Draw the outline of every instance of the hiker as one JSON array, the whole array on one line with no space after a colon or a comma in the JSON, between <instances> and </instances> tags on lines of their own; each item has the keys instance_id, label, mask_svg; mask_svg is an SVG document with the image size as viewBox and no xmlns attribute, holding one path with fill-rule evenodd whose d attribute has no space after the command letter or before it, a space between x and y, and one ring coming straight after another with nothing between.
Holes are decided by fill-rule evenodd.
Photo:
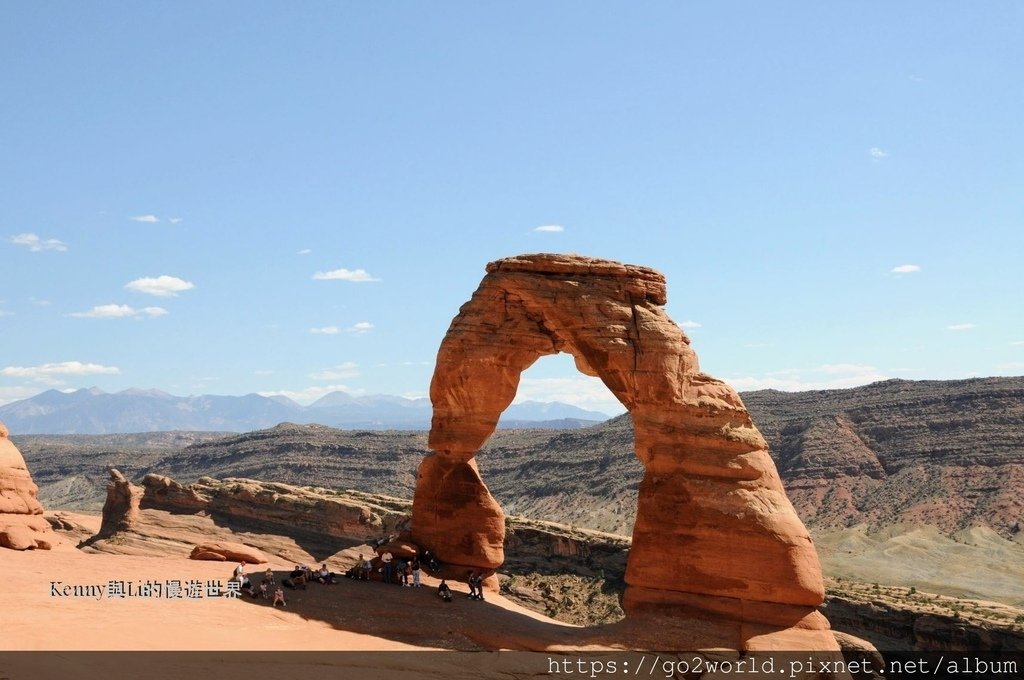
<instances>
[{"instance_id":1,"label":"hiker","mask_svg":"<svg viewBox=\"0 0 1024 680\"><path fill-rule=\"evenodd\" d=\"M372 571L372 561L360 554L360 561L359 565L360 569L360 574L359 578L363 580L370 580L370 575Z\"/></svg>"},{"instance_id":2,"label":"hiker","mask_svg":"<svg viewBox=\"0 0 1024 680\"><path fill-rule=\"evenodd\" d=\"M421 567L418 557L413 557L410 567L413 578L413 582L412 587L421 588Z\"/></svg>"},{"instance_id":3,"label":"hiker","mask_svg":"<svg viewBox=\"0 0 1024 680\"><path fill-rule=\"evenodd\" d=\"M281 587L277 587L275 591L274 598L272 606L277 606L279 602L283 608L286 606L285 598L283 589Z\"/></svg>"},{"instance_id":4,"label":"hiker","mask_svg":"<svg viewBox=\"0 0 1024 680\"><path fill-rule=\"evenodd\" d=\"M260 585L259 594L262 599L268 599L268 583L269 583L268 579L264 578Z\"/></svg>"},{"instance_id":5,"label":"hiker","mask_svg":"<svg viewBox=\"0 0 1024 680\"><path fill-rule=\"evenodd\" d=\"M444 601L449 603L452 602L452 595L451 590L449 586L443 578L439 584L437 593Z\"/></svg>"},{"instance_id":6,"label":"hiker","mask_svg":"<svg viewBox=\"0 0 1024 680\"><path fill-rule=\"evenodd\" d=\"M478 595L476 583L476 575L474 570L468 571L467 582L469 589L469 599L478 599Z\"/></svg>"},{"instance_id":7,"label":"hiker","mask_svg":"<svg viewBox=\"0 0 1024 680\"><path fill-rule=\"evenodd\" d=\"M483 580L483 573L479 571L474 578L473 585L475 586L476 594L476 600L484 601L482 586Z\"/></svg>"},{"instance_id":8,"label":"hiker","mask_svg":"<svg viewBox=\"0 0 1024 680\"><path fill-rule=\"evenodd\" d=\"M270 585L275 585L276 583L274 573L272 569L268 566L265 572L264 577L265 581Z\"/></svg>"},{"instance_id":9,"label":"hiker","mask_svg":"<svg viewBox=\"0 0 1024 680\"><path fill-rule=\"evenodd\" d=\"M399 582L402 587L408 587L409 585L408 579L409 575L408 562L403 559L398 562L397 566Z\"/></svg>"},{"instance_id":10,"label":"hiker","mask_svg":"<svg viewBox=\"0 0 1024 680\"><path fill-rule=\"evenodd\" d=\"M234 571L233 578L241 584L245 579L245 574L246 562L242 560L236 567Z\"/></svg>"},{"instance_id":11,"label":"hiker","mask_svg":"<svg viewBox=\"0 0 1024 680\"><path fill-rule=\"evenodd\" d=\"M392 582L393 564L392 565L393 557L391 551L386 551L381 556L381 560L383 564L383 574L384 582L389 584Z\"/></svg>"}]
</instances>

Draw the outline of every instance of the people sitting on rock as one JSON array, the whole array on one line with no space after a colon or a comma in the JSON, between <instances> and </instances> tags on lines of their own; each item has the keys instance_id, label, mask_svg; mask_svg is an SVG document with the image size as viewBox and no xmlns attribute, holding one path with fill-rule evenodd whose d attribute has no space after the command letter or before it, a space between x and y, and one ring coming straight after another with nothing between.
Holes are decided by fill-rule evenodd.
<instances>
[{"instance_id":1,"label":"people sitting on rock","mask_svg":"<svg viewBox=\"0 0 1024 680\"><path fill-rule=\"evenodd\" d=\"M259 594L262 599L268 599L268 588L269 580L265 578L261 582L259 590Z\"/></svg>"},{"instance_id":2,"label":"people sitting on rock","mask_svg":"<svg viewBox=\"0 0 1024 680\"><path fill-rule=\"evenodd\" d=\"M423 566L431 573L437 573L440 569L440 564L434 556L429 550L424 550L421 559Z\"/></svg>"},{"instance_id":3,"label":"people sitting on rock","mask_svg":"<svg viewBox=\"0 0 1024 680\"><path fill-rule=\"evenodd\" d=\"M276 583L274 573L272 569L268 566L265 572L264 578L266 582L270 585L275 585Z\"/></svg>"},{"instance_id":4,"label":"people sitting on rock","mask_svg":"<svg viewBox=\"0 0 1024 680\"><path fill-rule=\"evenodd\" d=\"M317 573L317 580L323 584L332 584L336 583L335 574L329 571L326 564L322 564L320 569Z\"/></svg>"},{"instance_id":5,"label":"people sitting on rock","mask_svg":"<svg viewBox=\"0 0 1024 680\"><path fill-rule=\"evenodd\" d=\"M234 580L236 580L240 583L244 582L245 575L246 561L241 561L235 568L233 576Z\"/></svg>"},{"instance_id":6,"label":"people sitting on rock","mask_svg":"<svg viewBox=\"0 0 1024 680\"><path fill-rule=\"evenodd\" d=\"M243 573L242 578L240 585L240 590L244 593L254 597L255 595L253 585L248 577Z\"/></svg>"},{"instance_id":7,"label":"people sitting on rock","mask_svg":"<svg viewBox=\"0 0 1024 680\"><path fill-rule=\"evenodd\" d=\"M385 583L392 583L393 565L392 563L394 558L390 551L386 551L381 555L381 559L383 566L383 578Z\"/></svg>"},{"instance_id":8,"label":"people sitting on rock","mask_svg":"<svg viewBox=\"0 0 1024 680\"><path fill-rule=\"evenodd\" d=\"M439 585L437 590L438 596L442 598L446 602L450 603L452 600L452 593L450 587L443 578Z\"/></svg>"},{"instance_id":9,"label":"people sitting on rock","mask_svg":"<svg viewBox=\"0 0 1024 680\"><path fill-rule=\"evenodd\" d=\"M283 588L279 587L275 590L274 599L272 605L276 607L280 602L281 607L286 607L286 603Z\"/></svg>"}]
</instances>

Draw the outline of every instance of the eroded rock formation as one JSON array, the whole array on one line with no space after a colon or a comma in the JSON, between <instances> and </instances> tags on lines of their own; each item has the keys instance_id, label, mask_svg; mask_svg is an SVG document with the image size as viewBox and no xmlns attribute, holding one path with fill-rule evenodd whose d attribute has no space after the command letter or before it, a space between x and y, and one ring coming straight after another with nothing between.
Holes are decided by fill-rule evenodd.
<instances>
[{"instance_id":1,"label":"eroded rock formation","mask_svg":"<svg viewBox=\"0 0 1024 680\"><path fill-rule=\"evenodd\" d=\"M429 445L433 452L420 465L413 510L413 539L456 568L496 569L503 561L504 514L480 477L474 456L494 430L501 413L515 397L521 372L543 355L570 352L581 372L598 377L631 412L635 430L635 453L644 466L626 580L624 608L628 616L698 613L741 622L740 646L751 649L779 641L764 642L760 636L791 628L822 634L800 643L835 649L826 620L816 611L824 592L818 557L809 535L790 504L764 441L733 388L701 372L687 336L665 314L666 288L664 277L652 269L572 255L523 255L492 262L480 286L452 322L439 350L430 393L434 410Z\"/></svg>"},{"instance_id":2,"label":"eroded rock formation","mask_svg":"<svg viewBox=\"0 0 1024 680\"><path fill-rule=\"evenodd\" d=\"M111 468L110 473L110 479L107 484L107 494L102 513L102 523L98 536L103 537L111 536L117 532L130 530L138 521L139 507L142 495L142 489L131 484L119 470Z\"/></svg>"},{"instance_id":3,"label":"eroded rock formation","mask_svg":"<svg viewBox=\"0 0 1024 680\"><path fill-rule=\"evenodd\" d=\"M37 548L50 549L57 540L48 521L43 518L43 508L37 498L38 489L31 476L21 453L9 439L7 427L0 422L0 546L11 549L22 550Z\"/></svg>"}]
</instances>

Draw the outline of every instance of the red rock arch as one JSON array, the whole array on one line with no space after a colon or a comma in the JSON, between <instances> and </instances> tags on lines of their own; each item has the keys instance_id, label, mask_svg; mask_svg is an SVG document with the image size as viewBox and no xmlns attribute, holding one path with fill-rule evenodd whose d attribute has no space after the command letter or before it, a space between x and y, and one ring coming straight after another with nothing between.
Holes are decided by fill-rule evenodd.
<instances>
[{"instance_id":1,"label":"red rock arch","mask_svg":"<svg viewBox=\"0 0 1024 680\"><path fill-rule=\"evenodd\" d=\"M412 527L414 539L457 568L495 569L503 563L504 514L480 477L474 458L515 396L521 372L542 356L566 351L574 356L579 371L600 378L629 411L634 422L636 454L645 467L626 577L625 609L628 617L642 612L707 611L739 620L757 620L822 629L828 625L813 609L823 601L823 587L818 558L810 536L788 500L766 445L734 389L700 371L688 338L665 314L665 278L653 269L571 255L521 255L490 263L480 286L454 319L440 347L430 393L434 410L429 445L433 452L421 464L414 500Z\"/></svg>"}]
</instances>

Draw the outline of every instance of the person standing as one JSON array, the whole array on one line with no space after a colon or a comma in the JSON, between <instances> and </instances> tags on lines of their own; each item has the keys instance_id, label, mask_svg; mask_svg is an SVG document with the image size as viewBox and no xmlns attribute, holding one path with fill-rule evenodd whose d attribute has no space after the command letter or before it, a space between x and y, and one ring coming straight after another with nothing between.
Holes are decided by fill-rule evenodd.
<instances>
[{"instance_id":1,"label":"person standing","mask_svg":"<svg viewBox=\"0 0 1024 680\"><path fill-rule=\"evenodd\" d=\"M385 551L381 556L381 560L383 564L383 570L384 582L390 584L392 581L393 566L392 562L394 558L390 551Z\"/></svg>"},{"instance_id":2,"label":"person standing","mask_svg":"<svg viewBox=\"0 0 1024 680\"><path fill-rule=\"evenodd\" d=\"M413 580L413 587L417 588L421 587L421 569L419 560L418 556L414 556L411 561L411 565Z\"/></svg>"}]
</instances>

